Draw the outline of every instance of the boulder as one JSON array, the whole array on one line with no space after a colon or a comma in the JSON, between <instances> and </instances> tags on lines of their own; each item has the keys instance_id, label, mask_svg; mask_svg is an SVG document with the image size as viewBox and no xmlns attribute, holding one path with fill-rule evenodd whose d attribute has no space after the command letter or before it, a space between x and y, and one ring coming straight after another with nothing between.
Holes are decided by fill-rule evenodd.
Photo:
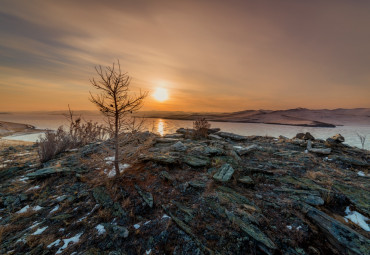
<instances>
[{"instance_id":1,"label":"boulder","mask_svg":"<svg viewBox=\"0 0 370 255\"><path fill-rule=\"evenodd\" d=\"M295 137L296 138L303 140L315 140L315 138L308 132L304 133L297 133Z\"/></svg>"},{"instance_id":2,"label":"boulder","mask_svg":"<svg viewBox=\"0 0 370 255\"><path fill-rule=\"evenodd\" d=\"M179 133L185 135L190 135L194 133L194 129L190 129L180 128L177 130L176 129L176 133Z\"/></svg>"},{"instance_id":3,"label":"boulder","mask_svg":"<svg viewBox=\"0 0 370 255\"><path fill-rule=\"evenodd\" d=\"M211 128L209 129L208 130L208 134L213 134L218 132L222 129L218 128Z\"/></svg>"},{"instance_id":4,"label":"boulder","mask_svg":"<svg viewBox=\"0 0 370 255\"><path fill-rule=\"evenodd\" d=\"M222 137L219 136L215 134L212 134L208 135L208 138L212 140L222 140Z\"/></svg>"},{"instance_id":5,"label":"boulder","mask_svg":"<svg viewBox=\"0 0 370 255\"><path fill-rule=\"evenodd\" d=\"M113 224L107 223L101 225L105 226L103 227L108 230L108 234L109 234L111 239L116 239L117 237L122 238L127 238L129 234L129 232L127 228Z\"/></svg>"},{"instance_id":6,"label":"boulder","mask_svg":"<svg viewBox=\"0 0 370 255\"><path fill-rule=\"evenodd\" d=\"M93 196L96 202L96 203L100 204L105 207L109 207L113 205L113 201L110 196L107 192L105 188L103 187L95 187L93 190Z\"/></svg>"},{"instance_id":7,"label":"boulder","mask_svg":"<svg viewBox=\"0 0 370 255\"><path fill-rule=\"evenodd\" d=\"M217 172L213 176L214 179L222 182L226 182L230 180L234 172L234 169L229 164L225 163L225 164L221 166Z\"/></svg>"},{"instance_id":8,"label":"boulder","mask_svg":"<svg viewBox=\"0 0 370 255\"><path fill-rule=\"evenodd\" d=\"M345 141L345 139L341 134L337 134L331 137L331 139L332 139L336 142L341 143Z\"/></svg>"},{"instance_id":9,"label":"boulder","mask_svg":"<svg viewBox=\"0 0 370 255\"><path fill-rule=\"evenodd\" d=\"M320 154L327 155L331 153L331 149L329 148L312 148L312 144L311 140L308 140L307 145L307 150L310 152Z\"/></svg>"},{"instance_id":10,"label":"boulder","mask_svg":"<svg viewBox=\"0 0 370 255\"><path fill-rule=\"evenodd\" d=\"M171 150L179 152L183 152L187 150L187 146L186 146L180 141L177 142L170 147Z\"/></svg>"},{"instance_id":11,"label":"boulder","mask_svg":"<svg viewBox=\"0 0 370 255\"><path fill-rule=\"evenodd\" d=\"M173 164L178 163L179 159L179 157L175 155L173 155L169 153L165 153L155 152L156 153L148 154L141 154L139 157L140 160L145 161L152 161L165 164Z\"/></svg>"},{"instance_id":12,"label":"boulder","mask_svg":"<svg viewBox=\"0 0 370 255\"><path fill-rule=\"evenodd\" d=\"M160 171L160 177L165 179L170 182L174 182L176 179L172 176L166 171L162 171L161 173Z\"/></svg>"}]
</instances>

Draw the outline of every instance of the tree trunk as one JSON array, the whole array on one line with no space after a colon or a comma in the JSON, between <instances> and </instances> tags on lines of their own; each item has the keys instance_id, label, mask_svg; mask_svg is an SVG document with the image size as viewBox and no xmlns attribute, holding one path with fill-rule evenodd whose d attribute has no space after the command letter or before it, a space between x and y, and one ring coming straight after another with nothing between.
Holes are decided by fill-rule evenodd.
<instances>
[{"instance_id":1,"label":"tree trunk","mask_svg":"<svg viewBox=\"0 0 370 255\"><path fill-rule=\"evenodd\" d=\"M119 130L118 125L119 117L117 113L116 112L115 121L115 136L114 140L115 144L115 158L114 162L116 174L116 178L117 177L120 175L119 166L119 149L118 144L119 144L118 140L118 136Z\"/></svg>"}]
</instances>

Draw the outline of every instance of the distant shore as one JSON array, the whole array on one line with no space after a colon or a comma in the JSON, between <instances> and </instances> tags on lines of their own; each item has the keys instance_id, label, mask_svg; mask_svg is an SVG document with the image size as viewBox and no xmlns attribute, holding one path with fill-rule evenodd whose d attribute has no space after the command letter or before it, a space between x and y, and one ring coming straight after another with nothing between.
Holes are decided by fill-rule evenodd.
<instances>
[{"instance_id":1,"label":"distant shore","mask_svg":"<svg viewBox=\"0 0 370 255\"><path fill-rule=\"evenodd\" d=\"M0 121L0 138L3 137L12 135L17 134L29 134L36 133L44 131L40 129L35 129L37 128L33 126L28 124L16 123L10 122Z\"/></svg>"}]
</instances>

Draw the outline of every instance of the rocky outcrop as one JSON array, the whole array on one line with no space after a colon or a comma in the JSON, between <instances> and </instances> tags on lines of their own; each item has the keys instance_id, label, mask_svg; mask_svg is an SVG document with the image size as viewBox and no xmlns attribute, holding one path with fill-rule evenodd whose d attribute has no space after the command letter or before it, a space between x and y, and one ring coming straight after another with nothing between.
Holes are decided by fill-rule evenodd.
<instances>
[{"instance_id":1,"label":"rocky outcrop","mask_svg":"<svg viewBox=\"0 0 370 255\"><path fill-rule=\"evenodd\" d=\"M330 147L330 155L321 152L329 149L326 141L283 137L251 136L245 137L218 131L205 138L192 139L188 132L172 134L161 137L144 133L130 145L121 146L122 151L132 156L119 163L132 165L116 178L108 178L107 174L112 168L112 162L105 160L109 154L102 148L111 149L109 143L95 144L61 154L58 158L43 165L37 164L37 148L28 146L7 148L0 152L0 161L7 165L0 170L0 219L1 231L0 254L56 254L59 250L68 254L193 254L369 254L369 226L370 210L368 174L370 157L367 151L340 144Z\"/></svg>"},{"instance_id":2,"label":"rocky outcrop","mask_svg":"<svg viewBox=\"0 0 370 255\"><path fill-rule=\"evenodd\" d=\"M361 235L348 227L315 208L305 204L301 204L303 210L309 219L320 228L331 244L339 250L344 251L345 254L354 254L359 255L370 254L370 240Z\"/></svg>"},{"instance_id":3,"label":"rocky outcrop","mask_svg":"<svg viewBox=\"0 0 370 255\"><path fill-rule=\"evenodd\" d=\"M226 182L230 180L234 172L234 170L231 165L227 164L222 165L219 169L213 176L214 179L222 182Z\"/></svg>"}]
</instances>

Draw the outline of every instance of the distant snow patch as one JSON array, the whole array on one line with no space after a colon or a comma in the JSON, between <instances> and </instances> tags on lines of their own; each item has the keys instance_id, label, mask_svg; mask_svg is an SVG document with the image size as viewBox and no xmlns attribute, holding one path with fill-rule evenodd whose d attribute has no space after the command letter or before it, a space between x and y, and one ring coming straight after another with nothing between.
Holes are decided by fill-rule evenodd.
<instances>
[{"instance_id":1,"label":"distant snow patch","mask_svg":"<svg viewBox=\"0 0 370 255\"><path fill-rule=\"evenodd\" d=\"M146 250L145 254L147 255L151 254L151 249L147 250Z\"/></svg>"},{"instance_id":2,"label":"distant snow patch","mask_svg":"<svg viewBox=\"0 0 370 255\"><path fill-rule=\"evenodd\" d=\"M347 219L351 220L351 221L359 226L363 229L368 232L370 231L370 229L369 225L365 222L369 221L369 218L368 218L356 211L351 211L348 205L345 211L345 213L348 215L343 218Z\"/></svg>"},{"instance_id":3,"label":"distant snow patch","mask_svg":"<svg viewBox=\"0 0 370 255\"><path fill-rule=\"evenodd\" d=\"M140 224L136 224L133 226L135 229L139 229L140 228Z\"/></svg>"},{"instance_id":4,"label":"distant snow patch","mask_svg":"<svg viewBox=\"0 0 370 255\"><path fill-rule=\"evenodd\" d=\"M80 233L75 236L68 239L63 239L64 245L58 249L59 250L55 253L58 254L62 253L63 250L67 248L70 243L78 243L79 241L79 239L83 233Z\"/></svg>"},{"instance_id":5,"label":"distant snow patch","mask_svg":"<svg viewBox=\"0 0 370 255\"><path fill-rule=\"evenodd\" d=\"M98 235L102 235L102 234L106 233L106 231L103 225L101 224L100 224L95 227L98 232Z\"/></svg>"},{"instance_id":6,"label":"distant snow patch","mask_svg":"<svg viewBox=\"0 0 370 255\"><path fill-rule=\"evenodd\" d=\"M46 227L40 228L39 228L31 235L38 235L43 233L48 227L47 225Z\"/></svg>"},{"instance_id":7,"label":"distant snow patch","mask_svg":"<svg viewBox=\"0 0 370 255\"><path fill-rule=\"evenodd\" d=\"M292 230L292 226L291 225L287 225L287 228L290 230Z\"/></svg>"}]
</instances>

